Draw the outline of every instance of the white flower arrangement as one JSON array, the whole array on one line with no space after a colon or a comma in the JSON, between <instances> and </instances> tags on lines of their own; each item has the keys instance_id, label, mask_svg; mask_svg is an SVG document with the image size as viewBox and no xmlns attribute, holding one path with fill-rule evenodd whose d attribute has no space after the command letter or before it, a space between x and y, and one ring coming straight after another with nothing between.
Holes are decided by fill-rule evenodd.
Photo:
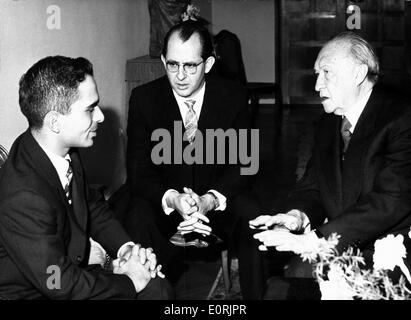
<instances>
[{"instance_id":1,"label":"white flower arrangement","mask_svg":"<svg viewBox=\"0 0 411 320\"><path fill-rule=\"evenodd\" d=\"M403 244L404 237L400 234L395 237L391 234L384 238L375 242L375 251L373 257L374 266L372 270L364 269L365 264L364 259L360 250L355 250L351 247L349 248L340 255L335 248L339 240L339 236L333 232L328 239L319 239L316 249L310 252L305 252L300 254L303 260L307 260L314 265L314 269L313 273L318 282L323 300L351 300L355 299L370 300L411 300L411 292L406 286L406 280L411 284L411 278L410 273L403 260L406 256L406 250ZM405 275L401 275L398 283L394 284L388 275L388 270L393 270L397 265ZM411 239L411 228L408 235Z\"/></svg>"},{"instance_id":2,"label":"white flower arrangement","mask_svg":"<svg viewBox=\"0 0 411 320\"><path fill-rule=\"evenodd\" d=\"M182 21L192 20L196 21L199 19L200 15L200 11L198 8L191 4L189 4L186 9L186 11L182 13L181 17Z\"/></svg>"}]
</instances>

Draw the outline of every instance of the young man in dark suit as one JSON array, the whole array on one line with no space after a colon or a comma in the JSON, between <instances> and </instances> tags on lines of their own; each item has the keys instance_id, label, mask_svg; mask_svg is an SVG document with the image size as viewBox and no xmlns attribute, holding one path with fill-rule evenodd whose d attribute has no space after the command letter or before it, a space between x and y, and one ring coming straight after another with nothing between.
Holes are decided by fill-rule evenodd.
<instances>
[{"instance_id":1,"label":"young man in dark suit","mask_svg":"<svg viewBox=\"0 0 411 320\"><path fill-rule=\"evenodd\" d=\"M286 213L272 216L261 216L250 222L251 227L265 229L278 225L286 226L291 232L268 230L255 235L261 243L260 249L265 250L269 247L274 247L279 251L291 251L297 253L309 251L319 237L328 237L332 232L341 235L337 248L340 253L350 246L361 249L368 263L372 262L372 257L375 241L389 234L403 234L406 240L411 224L411 113L410 102L383 91L376 84L379 73L379 63L372 47L356 33L348 32L339 35L327 43L320 52L314 66L317 77L315 88L319 93L326 114L322 116L317 126L313 151L305 173L288 199ZM407 250L411 249L411 241L405 240ZM411 259L408 254L408 264Z\"/></svg>"},{"instance_id":2,"label":"young man in dark suit","mask_svg":"<svg viewBox=\"0 0 411 320\"><path fill-rule=\"evenodd\" d=\"M135 240L152 245L158 255L160 262L169 266L176 263L176 254L185 252L179 247L191 244L198 246L206 246L215 240L209 236L212 234L226 241L233 238L237 248L239 261L240 281L244 298L252 299L261 297L264 280L261 270L261 257L248 229L248 219L254 217L259 210L258 202L249 189L249 177L241 174L239 163L228 163L230 144L222 149L226 160L218 163L215 152L207 162L206 133L208 129L234 130L237 136L240 129L250 129L250 119L247 108L246 89L231 81L209 76L209 72L214 65L213 47L211 37L207 29L199 22L188 20L171 28L165 38L163 52L161 58L166 71L166 76L134 89L130 99L128 125L128 141L127 160L128 178L135 214L125 217L125 226L131 235L135 234ZM170 133L171 141L169 145L173 159L168 163L157 163L153 158L153 151L159 142L152 138L155 131L163 129ZM198 142L199 134L203 135L202 159L190 163L183 157L183 151ZM151 239L141 239L138 231L141 228L153 229ZM241 141L242 147L246 146L248 141ZM179 127L184 134L183 138L179 133ZM234 154L238 161L238 153Z\"/></svg>"},{"instance_id":3,"label":"young man in dark suit","mask_svg":"<svg viewBox=\"0 0 411 320\"><path fill-rule=\"evenodd\" d=\"M99 124L105 119L98 105L99 97L91 63L83 58L74 59L60 56L43 58L32 66L20 80L19 99L20 107L29 124L28 130L18 137L12 146L9 157L1 171L0 188L0 297L7 299L157 299L169 297L171 292L168 284L156 265L156 257L150 248L146 249L134 244L113 215L101 195L88 187L77 149L92 146ZM90 265L101 260L97 255L106 249L110 256L117 257L112 271L103 270L99 263ZM94 240L102 246L96 248ZM94 239L92 249L90 237Z\"/></svg>"}]
</instances>

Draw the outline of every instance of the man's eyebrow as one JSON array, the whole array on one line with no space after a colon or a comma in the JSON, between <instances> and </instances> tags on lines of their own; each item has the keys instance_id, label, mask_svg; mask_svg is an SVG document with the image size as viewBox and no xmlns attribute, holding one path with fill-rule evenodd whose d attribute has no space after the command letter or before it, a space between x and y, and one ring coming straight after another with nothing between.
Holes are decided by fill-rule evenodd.
<instances>
[{"instance_id":1,"label":"man's eyebrow","mask_svg":"<svg viewBox=\"0 0 411 320\"><path fill-rule=\"evenodd\" d=\"M314 67L314 70L320 71L322 69L329 69L330 67L330 63L326 62L321 62L319 63L317 68Z\"/></svg>"},{"instance_id":2,"label":"man's eyebrow","mask_svg":"<svg viewBox=\"0 0 411 320\"><path fill-rule=\"evenodd\" d=\"M181 64L179 63L184 64L196 64L198 63L194 61L180 62L173 60L170 59L170 60L165 61L168 63Z\"/></svg>"},{"instance_id":3,"label":"man's eyebrow","mask_svg":"<svg viewBox=\"0 0 411 320\"><path fill-rule=\"evenodd\" d=\"M89 109L94 108L99 104L99 100L96 101L88 106L87 108Z\"/></svg>"}]
</instances>

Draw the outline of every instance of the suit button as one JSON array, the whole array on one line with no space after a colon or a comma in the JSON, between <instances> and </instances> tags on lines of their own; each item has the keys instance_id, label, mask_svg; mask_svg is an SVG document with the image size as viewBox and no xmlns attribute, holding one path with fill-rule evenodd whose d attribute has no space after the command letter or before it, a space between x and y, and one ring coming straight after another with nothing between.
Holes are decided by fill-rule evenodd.
<instances>
[{"instance_id":1,"label":"suit button","mask_svg":"<svg viewBox=\"0 0 411 320\"><path fill-rule=\"evenodd\" d=\"M77 257L76 255L76 260L77 262L81 262L82 260L82 258L79 254Z\"/></svg>"}]
</instances>

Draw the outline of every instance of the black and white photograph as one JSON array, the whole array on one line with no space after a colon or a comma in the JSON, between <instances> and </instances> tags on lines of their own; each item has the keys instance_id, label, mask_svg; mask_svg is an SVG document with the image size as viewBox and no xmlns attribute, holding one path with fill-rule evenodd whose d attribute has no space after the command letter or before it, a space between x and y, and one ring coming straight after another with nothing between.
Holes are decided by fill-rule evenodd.
<instances>
[{"instance_id":1,"label":"black and white photograph","mask_svg":"<svg viewBox=\"0 0 411 320\"><path fill-rule=\"evenodd\" d=\"M411 0L0 0L0 301L0 308L11 300L133 300L155 318L168 319L247 319L276 307L299 308L288 303L303 302L300 312L325 300L411 300Z\"/></svg>"}]
</instances>

